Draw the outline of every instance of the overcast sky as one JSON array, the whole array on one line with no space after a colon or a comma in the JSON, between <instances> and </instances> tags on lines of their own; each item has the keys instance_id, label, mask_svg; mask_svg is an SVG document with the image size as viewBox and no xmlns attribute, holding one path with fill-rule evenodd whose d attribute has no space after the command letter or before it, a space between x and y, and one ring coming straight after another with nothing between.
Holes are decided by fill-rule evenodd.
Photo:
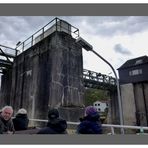
<instances>
[{"instance_id":1,"label":"overcast sky","mask_svg":"<svg viewBox=\"0 0 148 148\"><path fill-rule=\"evenodd\" d=\"M98 53L111 63L115 69L119 68L126 60L134 58L145 55L148 55L148 49L147 51L148 41L148 17L144 16L144 17L140 16L136 17L136 16L107 16L88 16L83 17L77 16L76 17L72 16L67 16L63 17L57 16L62 19L63 19L80 30L80 36L90 43ZM35 32L42 27L52 19L55 17L47 16L10 16L4 17L6 16L0 16L0 43L7 46L14 47L18 41L22 41L29 37ZM83 60L85 69L89 69L93 71L100 72L104 74L108 74L112 72L112 71L108 65L102 61L91 52L87 52L83 49Z\"/></svg>"}]
</instances>

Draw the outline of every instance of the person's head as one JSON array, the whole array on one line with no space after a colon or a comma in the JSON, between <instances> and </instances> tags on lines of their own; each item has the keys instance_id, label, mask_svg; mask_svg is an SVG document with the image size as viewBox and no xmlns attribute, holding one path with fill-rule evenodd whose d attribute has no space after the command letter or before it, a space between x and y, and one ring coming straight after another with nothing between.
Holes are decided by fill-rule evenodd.
<instances>
[{"instance_id":1,"label":"person's head","mask_svg":"<svg viewBox=\"0 0 148 148\"><path fill-rule=\"evenodd\" d=\"M2 111L1 116L2 116L4 120L8 121L12 116L13 112L13 108L10 106L6 106L2 108Z\"/></svg>"},{"instance_id":2,"label":"person's head","mask_svg":"<svg viewBox=\"0 0 148 148\"><path fill-rule=\"evenodd\" d=\"M98 113L96 108L92 106L87 106L85 109L85 114L86 116L90 116L94 115Z\"/></svg>"},{"instance_id":3,"label":"person's head","mask_svg":"<svg viewBox=\"0 0 148 148\"><path fill-rule=\"evenodd\" d=\"M27 111L23 108L22 108L18 110L17 114L27 114Z\"/></svg>"},{"instance_id":4,"label":"person's head","mask_svg":"<svg viewBox=\"0 0 148 148\"><path fill-rule=\"evenodd\" d=\"M49 108L48 115L48 119L51 119L49 120L59 118L59 113L57 109L51 108L50 110Z\"/></svg>"}]
</instances>

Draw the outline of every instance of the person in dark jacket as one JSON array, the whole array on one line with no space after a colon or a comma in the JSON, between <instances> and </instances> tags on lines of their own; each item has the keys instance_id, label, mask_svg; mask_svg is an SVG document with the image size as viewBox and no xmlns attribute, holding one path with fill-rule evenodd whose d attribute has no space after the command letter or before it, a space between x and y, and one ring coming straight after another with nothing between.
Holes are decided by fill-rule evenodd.
<instances>
[{"instance_id":1,"label":"person in dark jacket","mask_svg":"<svg viewBox=\"0 0 148 148\"><path fill-rule=\"evenodd\" d=\"M40 131L36 134L64 134L68 133L66 131L67 126L67 122L63 119L62 120L59 116L59 113L57 109L50 109L48 112L48 121L47 126L39 130Z\"/></svg>"},{"instance_id":2,"label":"person in dark jacket","mask_svg":"<svg viewBox=\"0 0 148 148\"><path fill-rule=\"evenodd\" d=\"M20 108L22 109L19 109L17 113L15 118L13 120L14 127L16 131L25 130L27 130L28 126L29 120L27 116L27 112L24 108Z\"/></svg>"},{"instance_id":3,"label":"person in dark jacket","mask_svg":"<svg viewBox=\"0 0 148 148\"><path fill-rule=\"evenodd\" d=\"M85 112L85 116L82 118L80 118L80 122L82 122L78 125L77 129L77 133L80 134L102 134L102 127L101 125L99 113L97 112L96 108L95 108L92 106L88 106L87 108L86 106Z\"/></svg>"}]
</instances>

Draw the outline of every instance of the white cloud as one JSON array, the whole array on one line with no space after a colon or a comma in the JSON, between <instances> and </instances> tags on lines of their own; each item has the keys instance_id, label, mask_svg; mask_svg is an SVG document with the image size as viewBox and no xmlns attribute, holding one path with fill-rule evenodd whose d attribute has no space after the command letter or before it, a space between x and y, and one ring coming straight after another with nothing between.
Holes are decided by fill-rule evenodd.
<instances>
[{"instance_id":1,"label":"white cloud","mask_svg":"<svg viewBox=\"0 0 148 148\"><path fill-rule=\"evenodd\" d=\"M89 42L93 46L96 51L106 59L113 65L115 69L119 68L126 60L140 56L148 55L147 49L148 27L148 16L115 16L117 17L111 16L64 16L58 17L65 20L80 30L80 36ZM21 40L22 41L30 36L47 23L55 17L47 16L16 16L12 17L6 16L8 17L0 16L0 44L4 44L8 46L15 47L16 43ZM90 52L83 51L84 64L84 68L86 68L94 71L103 73L107 74L112 71L109 66L100 59ZM118 46L118 50L114 50L116 45L117 48Z\"/></svg>"}]
</instances>

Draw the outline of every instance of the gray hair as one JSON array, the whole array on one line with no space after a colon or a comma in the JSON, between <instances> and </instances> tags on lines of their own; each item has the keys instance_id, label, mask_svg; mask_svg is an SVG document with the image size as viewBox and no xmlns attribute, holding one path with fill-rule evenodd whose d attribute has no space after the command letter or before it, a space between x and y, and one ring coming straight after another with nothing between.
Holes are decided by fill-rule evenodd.
<instances>
[{"instance_id":1,"label":"gray hair","mask_svg":"<svg viewBox=\"0 0 148 148\"><path fill-rule=\"evenodd\" d=\"M9 109L12 110L13 113L13 109L12 106L4 106L1 111L3 112L5 109Z\"/></svg>"}]
</instances>

